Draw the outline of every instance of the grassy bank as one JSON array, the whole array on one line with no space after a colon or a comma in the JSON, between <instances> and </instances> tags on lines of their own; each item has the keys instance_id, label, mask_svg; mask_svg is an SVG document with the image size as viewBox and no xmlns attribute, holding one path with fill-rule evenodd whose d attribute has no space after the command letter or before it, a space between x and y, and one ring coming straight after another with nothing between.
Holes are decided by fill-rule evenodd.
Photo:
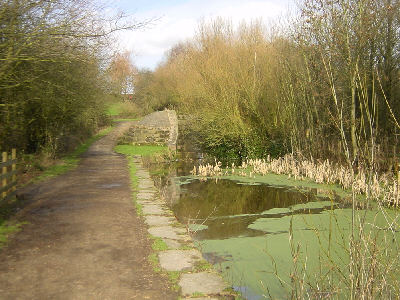
<instances>
[{"instance_id":1,"label":"grassy bank","mask_svg":"<svg viewBox=\"0 0 400 300\"><path fill-rule=\"evenodd\" d=\"M107 108L107 111L106 111L108 115L113 117L116 116L120 115L120 114L122 111L122 104L118 102L113 102L112 104L111 102Z\"/></svg>"},{"instance_id":2,"label":"grassy bank","mask_svg":"<svg viewBox=\"0 0 400 300\"><path fill-rule=\"evenodd\" d=\"M167 153L168 149L166 146L152 145L117 145L115 148L115 152L123 154L129 156L139 155L142 156L152 156L158 154L163 154Z\"/></svg>"},{"instance_id":3,"label":"grassy bank","mask_svg":"<svg viewBox=\"0 0 400 300\"><path fill-rule=\"evenodd\" d=\"M99 133L93 136L88 139L83 143L76 148L73 152L61 158L60 162L56 164L45 169L42 174L32 180L35 182L41 181L51 177L57 176L65 173L72 169L76 168L80 160L80 156L87 151L92 144L108 134L112 129L112 127L107 127L99 132Z\"/></svg>"},{"instance_id":4,"label":"grassy bank","mask_svg":"<svg viewBox=\"0 0 400 300\"><path fill-rule=\"evenodd\" d=\"M131 121L137 121L141 119L139 118L117 118L113 119L114 122L118 122Z\"/></svg>"},{"instance_id":5,"label":"grassy bank","mask_svg":"<svg viewBox=\"0 0 400 300\"><path fill-rule=\"evenodd\" d=\"M141 116L141 112L140 110L134 103L126 101L115 100L111 102L110 101L107 107L106 114L114 119L123 120L130 120L128 121L135 120L140 114Z\"/></svg>"}]
</instances>

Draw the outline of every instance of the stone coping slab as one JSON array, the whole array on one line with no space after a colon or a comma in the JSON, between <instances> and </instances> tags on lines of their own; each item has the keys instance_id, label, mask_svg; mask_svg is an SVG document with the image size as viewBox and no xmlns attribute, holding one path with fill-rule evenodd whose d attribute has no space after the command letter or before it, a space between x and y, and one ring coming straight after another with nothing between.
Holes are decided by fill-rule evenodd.
<instances>
[{"instance_id":1,"label":"stone coping slab","mask_svg":"<svg viewBox=\"0 0 400 300\"><path fill-rule=\"evenodd\" d=\"M178 249L182 247L182 244L179 242L175 240L164 238L163 239L164 243L165 242L169 249L174 249L174 250Z\"/></svg>"},{"instance_id":2,"label":"stone coping slab","mask_svg":"<svg viewBox=\"0 0 400 300\"><path fill-rule=\"evenodd\" d=\"M149 174L150 173L145 172L147 171L141 170L137 170L135 175L141 179L151 180L149 179L151 178Z\"/></svg>"},{"instance_id":3,"label":"stone coping slab","mask_svg":"<svg viewBox=\"0 0 400 300\"><path fill-rule=\"evenodd\" d=\"M158 253L160 264L162 268L168 271L180 271L189 270L193 269L196 263L203 258L201 254L196 248L191 250L172 250L162 251Z\"/></svg>"},{"instance_id":4,"label":"stone coping slab","mask_svg":"<svg viewBox=\"0 0 400 300\"><path fill-rule=\"evenodd\" d=\"M179 286L181 287L183 296L189 296L194 294L199 293L207 295L218 295L223 293L225 289L229 287L228 285L218 274L210 272L201 272L199 273L188 273L182 274L181 278L179 282Z\"/></svg>"},{"instance_id":5,"label":"stone coping slab","mask_svg":"<svg viewBox=\"0 0 400 300\"><path fill-rule=\"evenodd\" d=\"M167 213L161 206L153 204L143 204L142 211L144 215L166 215Z\"/></svg>"},{"instance_id":6,"label":"stone coping slab","mask_svg":"<svg viewBox=\"0 0 400 300\"><path fill-rule=\"evenodd\" d=\"M139 199L148 200L153 199L155 197L156 193L150 191L148 192L139 192L136 197Z\"/></svg>"},{"instance_id":7,"label":"stone coping slab","mask_svg":"<svg viewBox=\"0 0 400 300\"><path fill-rule=\"evenodd\" d=\"M162 226L169 225L175 221L175 219L171 217L165 216L146 215L145 218L145 223L149 225L150 226Z\"/></svg>"},{"instance_id":8,"label":"stone coping slab","mask_svg":"<svg viewBox=\"0 0 400 300\"><path fill-rule=\"evenodd\" d=\"M222 298L217 299L219 298L209 297L200 297L192 298L194 297L189 297L184 299L197 300L219 300Z\"/></svg>"},{"instance_id":9,"label":"stone coping slab","mask_svg":"<svg viewBox=\"0 0 400 300\"><path fill-rule=\"evenodd\" d=\"M142 179L139 183L139 184L151 186L154 186L154 182L152 180L148 179Z\"/></svg>"},{"instance_id":10,"label":"stone coping slab","mask_svg":"<svg viewBox=\"0 0 400 300\"><path fill-rule=\"evenodd\" d=\"M184 228L180 227L174 227L175 232L179 233L180 234L186 234L187 232L188 231Z\"/></svg>"},{"instance_id":11,"label":"stone coping slab","mask_svg":"<svg viewBox=\"0 0 400 300\"><path fill-rule=\"evenodd\" d=\"M155 188L154 185L142 184L141 185L139 181L138 187L141 193L142 192L155 192Z\"/></svg>"},{"instance_id":12,"label":"stone coping slab","mask_svg":"<svg viewBox=\"0 0 400 300\"><path fill-rule=\"evenodd\" d=\"M144 221L149 227L148 231L150 235L163 239L169 250L157 252L161 268L167 271L185 272L189 271L189 273L181 273L179 284L181 288L181 295L183 299L200 300L234 299L233 295L224 291L229 285L216 272L210 271L194 273L195 269L197 263L203 260L201 252L194 248L191 238L184 227L180 226L173 214L166 206L165 200L160 198L157 193L157 189L154 184L148 171L142 167L139 157L134 159L138 167L136 175L139 177L138 190L136 200L142 207ZM187 250L188 245L194 249ZM185 250L180 249L185 245Z\"/></svg>"},{"instance_id":13,"label":"stone coping slab","mask_svg":"<svg viewBox=\"0 0 400 300\"><path fill-rule=\"evenodd\" d=\"M149 228L148 232L152 235L156 237L164 238L168 239L186 241L190 240L190 238L188 235L180 234L175 230L177 229L171 226L161 226L159 227L153 227Z\"/></svg>"},{"instance_id":14,"label":"stone coping slab","mask_svg":"<svg viewBox=\"0 0 400 300\"><path fill-rule=\"evenodd\" d=\"M135 203L136 201L137 203L143 205L141 206L150 205L155 205L160 207L161 209L162 207L162 202L160 200L156 199L151 200L141 199L136 199Z\"/></svg>"}]
</instances>

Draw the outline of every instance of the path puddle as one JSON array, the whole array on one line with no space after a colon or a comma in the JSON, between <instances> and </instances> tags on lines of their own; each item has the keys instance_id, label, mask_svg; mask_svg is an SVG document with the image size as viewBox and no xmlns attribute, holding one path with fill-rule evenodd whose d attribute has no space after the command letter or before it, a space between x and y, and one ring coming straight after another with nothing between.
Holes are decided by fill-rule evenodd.
<instances>
[{"instance_id":1,"label":"path puddle","mask_svg":"<svg viewBox=\"0 0 400 300\"><path fill-rule=\"evenodd\" d=\"M104 184L97 186L100 188L106 189L110 189L122 186L122 184L118 183L112 183L110 184Z\"/></svg>"}]
</instances>

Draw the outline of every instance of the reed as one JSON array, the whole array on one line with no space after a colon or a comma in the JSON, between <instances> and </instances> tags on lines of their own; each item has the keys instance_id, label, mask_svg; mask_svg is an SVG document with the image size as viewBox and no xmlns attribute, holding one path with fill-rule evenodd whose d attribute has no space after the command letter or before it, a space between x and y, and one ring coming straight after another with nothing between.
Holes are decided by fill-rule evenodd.
<instances>
[{"instance_id":1,"label":"reed","mask_svg":"<svg viewBox=\"0 0 400 300\"><path fill-rule=\"evenodd\" d=\"M267 159L247 159L239 166L232 165L222 169L222 163L216 160L213 165L209 163L193 168L191 174L201 177L203 180L208 177L214 177L230 175L235 175L247 177L264 176L270 173L287 175L296 180L311 180L317 183L339 185L342 189L351 191L356 195L365 195L372 199L378 200L382 200L384 204L398 207L400 203L400 193L397 179L392 175L388 173L380 174L369 172L360 167L356 172L351 168L332 162L328 159L322 161L318 160L304 160L298 158L293 154L288 154L284 156L276 159L271 159L268 155Z\"/></svg>"}]
</instances>

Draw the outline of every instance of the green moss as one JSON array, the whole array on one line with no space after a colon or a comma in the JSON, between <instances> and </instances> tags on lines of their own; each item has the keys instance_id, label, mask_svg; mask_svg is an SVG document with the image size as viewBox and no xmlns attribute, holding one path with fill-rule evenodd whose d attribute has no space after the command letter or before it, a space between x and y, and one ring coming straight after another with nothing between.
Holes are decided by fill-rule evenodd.
<instances>
[{"instance_id":1,"label":"green moss","mask_svg":"<svg viewBox=\"0 0 400 300\"><path fill-rule=\"evenodd\" d=\"M135 205L136 211L139 216L143 216L143 206L137 203L135 203ZM136 193L133 193L133 197L135 200L136 194Z\"/></svg>"},{"instance_id":2,"label":"green moss","mask_svg":"<svg viewBox=\"0 0 400 300\"><path fill-rule=\"evenodd\" d=\"M25 223L9 224L8 222L2 221L0 224L0 247L1 247L7 242L9 234L15 233L21 230L21 226Z\"/></svg>"},{"instance_id":3,"label":"green moss","mask_svg":"<svg viewBox=\"0 0 400 300\"><path fill-rule=\"evenodd\" d=\"M152 266L154 271L158 273L162 272L161 267L160 269L159 261L157 253L152 253L148 256L148 260Z\"/></svg>"},{"instance_id":4,"label":"green moss","mask_svg":"<svg viewBox=\"0 0 400 300\"><path fill-rule=\"evenodd\" d=\"M173 285L173 288L176 290L180 289L179 288L178 283L180 278L181 272L177 271L168 271L167 274L170 281Z\"/></svg>"},{"instance_id":5,"label":"green moss","mask_svg":"<svg viewBox=\"0 0 400 300\"><path fill-rule=\"evenodd\" d=\"M117 145L114 150L118 153L120 153L126 155L136 155L147 156L151 156L155 154L160 154L165 153L168 151L168 147L164 146L156 145Z\"/></svg>"},{"instance_id":6,"label":"green moss","mask_svg":"<svg viewBox=\"0 0 400 300\"><path fill-rule=\"evenodd\" d=\"M178 281L182 272L176 271L163 271L160 266L159 261L158 255L156 254L160 251L163 251L168 250L168 246L166 244L161 238L155 237L154 237L150 235L150 238L153 239L152 248L154 252L153 253L149 255L149 260L153 267L153 271L166 275L171 283L171 289L176 290L174 291L179 291Z\"/></svg>"},{"instance_id":7,"label":"green moss","mask_svg":"<svg viewBox=\"0 0 400 300\"><path fill-rule=\"evenodd\" d=\"M136 202L137 197L136 199L138 188L138 178L136 175L136 173L137 169L132 157L130 156L128 156L128 163L130 176L132 193L132 199L135 204L136 211L139 216L142 216L143 214L143 206Z\"/></svg>"},{"instance_id":8,"label":"green moss","mask_svg":"<svg viewBox=\"0 0 400 300\"><path fill-rule=\"evenodd\" d=\"M213 269L213 265L208 262L205 260L201 260L197 262L196 263L194 267L194 268L196 272L201 272L211 270Z\"/></svg>"},{"instance_id":9,"label":"green moss","mask_svg":"<svg viewBox=\"0 0 400 300\"><path fill-rule=\"evenodd\" d=\"M136 191L138 187L138 178L136 175L136 173L137 169L132 157L128 157L128 163L130 176L131 182L131 186L134 192L135 191Z\"/></svg>"},{"instance_id":10,"label":"green moss","mask_svg":"<svg viewBox=\"0 0 400 300\"><path fill-rule=\"evenodd\" d=\"M131 121L137 121L141 119L139 118L116 118L118 119L113 119L114 122L118 122Z\"/></svg>"},{"instance_id":11,"label":"green moss","mask_svg":"<svg viewBox=\"0 0 400 300\"><path fill-rule=\"evenodd\" d=\"M168 247L166 243L160 238L153 238L154 240L153 239L152 249L155 251L163 251L168 250Z\"/></svg>"},{"instance_id":12,"label":"green moss","mask_svg":"<svg viewBox=\"0 0 400 300\"><path fill-rule=\"evenodd\" d=\"M377 254L376 258L385 266L393 264L392 270L398 270L398 260L394 259L398 254L398 245L386 239L393 234L382 231L374 232L374 228L383 228L385 223L385 214L374 211L360 211L355 214L355 222L360 222L361 218L365 218L365 223L356 225L352 231L351 222L353 215L351 209L337 209L333 211L323 211L318 214L298 214L276 218L259 218L250 224L248 228L265 232L265 235L253 237L238 237L221 240L203 240L199 242L203 252L212 253L217 257L225 258L229 254L229 259L223 259L216 267L221 269L224 276L235 286L246 286L247 290L256 295L266 294L268 289L274 299L286 299L291 286L282 286L280 280L290 283L293 270L297 266L299 274L305 273L309 284L313 286L317 282L324 285L328 279L339 287L345 286L345 282L350 279L346 267L349 263L350 259L348 247L350 243L351 231L358 238L362 233L369 238L373 236L374 242L378 246L374 249L371 244L371 253ZM346 289L340 288L339 298L346 298ZM300 251L295 260L292 251ZM329 276L322 275L325 270ZM393 237L398 239L398 232ZM369 239L362 242L371 243ZM377 273L383 269L376 268ZM356 250L361 253L366 250ZM340 277L344 281L337 281ZM394 285L397 279L393 279ZM389 220L393 219L394 213ZM358 229L362 226L362 231Z\"/></svg>"},{"instance_id":13,"label":"green moss","mask_svg":"<svg viewBox=\"0 0 400 300\"><path fill-rule=\"evenodd\" d=\"M180 246L180 250L190 250L195 249L193 247L188 245L185 245L181 247Z\"/></svg>"}]
</instances>

